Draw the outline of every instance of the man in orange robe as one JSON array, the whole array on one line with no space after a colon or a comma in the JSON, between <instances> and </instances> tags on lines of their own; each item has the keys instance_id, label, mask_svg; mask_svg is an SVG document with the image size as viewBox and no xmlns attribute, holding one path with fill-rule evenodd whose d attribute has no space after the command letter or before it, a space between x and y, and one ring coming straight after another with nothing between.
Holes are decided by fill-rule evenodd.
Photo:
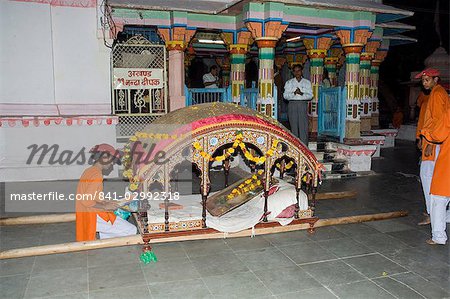
<instances>
[{"instance_id":1,"label":"man in orange robe","mask_svg":"<svg viewBox=\"0 0 450 299\"><path fill-rule=\"evenodd\" d=\"M425 114L427 108L429 97L429 93L425 93L424 91L421 91L417 99L417 105L420 109L418 121L416 131L416 140L418 141L418 145L419 149L421 149L420 138L421 131L423 127L424 122Z\"/></svg>"},{"instance_id":2,"label":"man in orange robe","mask_svg":"<svg viewBox=\"0 0 450 299\"><path fill-rule=\"evenodd\" d=\"M76 241L88 241L96 239L96 232L99 232L100 238L106 238L124 236L136 234L137 230L135 226L122 218L118 217L112 212L118 207L117 203L105 199L103 195L103 174L108 174L112 171L114 163L119 161L119 153L111 145L105 144L101 144L94 147L90 152L94 154L94 164L83 172L77 188L76 215Z\"/></svg>"},{"instance_id":3,"label":"man in orange robe","mask_svg":"<svg viewBox=\"0 0 450 299\"><path fill-rule=\"evenodd\" d=\"M432 238L426 241L427 243L432 245L437 244L445 244L447 240L446 229L446 222L450 222L450 211L446 212L446 208L450 201L450 99L448 96L446 106L446 112L444 117L441 122L437 123L432 128L424 128L421 132L425 140L434 143L441 143L440 152L435 165L433 177L431 185L431 203L430 207L432 232Z\"/></svg>"},{"instance_id":4,"label":"man in orange robe","mask_svg":"<svg viewBox=\"0 0 450 299\"><path fill-rule=\"evenodd\" d=\"M430 129L440 122L443 118L445 111L446 102L448 98L448 96L444 88L438 84L439 78L439 71L434 69L426 69L417 75L415 78L421 78L423 86L426 90L431 90L424 117L423 129ZM420 175L426 204L427 214L430 215L430 188L436 159L439 154L440 146L429 142L422 138L419 143L422 147L422 160L420 168ZM425 225L430 223L430 218L428 215L423 221L419 222L419 225Z\"/></svg>"}]
</instances>

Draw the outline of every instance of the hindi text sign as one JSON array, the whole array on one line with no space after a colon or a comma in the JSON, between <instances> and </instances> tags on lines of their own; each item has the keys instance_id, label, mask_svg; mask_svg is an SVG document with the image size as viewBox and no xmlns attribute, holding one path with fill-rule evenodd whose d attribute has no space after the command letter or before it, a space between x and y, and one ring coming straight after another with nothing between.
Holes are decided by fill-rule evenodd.
<instances>
[{"instance_id":1,"label":"hindi text sign","mask_svg":"<svg viewBox=\"0 0 450 299\"><path fill-rule=\"evenodd\" d=\"M114 68L113 81L113 89L146 89L163 88L163 69L147 69L125 68Z\"/></svg>"}]
</instances>

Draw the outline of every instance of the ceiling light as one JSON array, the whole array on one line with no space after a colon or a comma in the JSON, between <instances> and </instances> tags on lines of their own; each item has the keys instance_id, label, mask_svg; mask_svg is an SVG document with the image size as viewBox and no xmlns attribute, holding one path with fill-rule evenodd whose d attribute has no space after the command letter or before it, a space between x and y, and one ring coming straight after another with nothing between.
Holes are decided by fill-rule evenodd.
<instances>
[{"instance_id":1,"label":"ceiling light","mask_svg":"<svg viewBox=\"0 0 450 299\"><path fill-rule=\"evenodd\" d=\"M286 42L289 42L298 40L302 37L298 36L296 37L287 39Z\"/></svg>"},{"instance_id":2,"label":"ceiling light","mask_svg":"<svg viewBox=\"0 0 450 299\"><path fill-rule=\"evenodd\" d=\"M200 43L211 44L223 44L225 43L221 40L217 40L205 39L198 39L199 44Z\"/></svg>"}]
</instances>

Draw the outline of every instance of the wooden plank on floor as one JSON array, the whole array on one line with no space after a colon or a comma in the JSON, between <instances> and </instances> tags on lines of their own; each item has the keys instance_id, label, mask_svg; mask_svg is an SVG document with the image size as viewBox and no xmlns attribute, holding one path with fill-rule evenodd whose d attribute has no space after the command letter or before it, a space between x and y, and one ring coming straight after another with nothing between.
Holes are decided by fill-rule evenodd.
<instances>
[{"instance_id":1,"label":"wooden plank on floor","mask_svg":"<svg viewBox=\"0 0 450 299\"><path fill-rule=\"evenodd\" d=\"M63 253L89 250L94 249L106 248L132 245L145 244L140 234L132 236L81 242L75 242L51 245L37 246L33 247L7 250L0 252L0 260L5 259ZM261 235L309 229L311 224L303 223L281 226L274 222L272 226L268 225L253 230L249 229L235 233L229 233L227 234L219 232L202 233L198 231L193 231L187 232L183 235L170 236L169 233L167 237L161 236L159 238L150 240L149 244L193 240L244 237L253 235ZM314 228L328 226L389 219L407 216L407 211L396 211L383 213L361 215L324 219L320 219L314 224Z\"/></svg>"},{"instance_id":2,"label":"wooden plank on floor","mask_svg":"<svg viewBox=\"0 0 450 299\"><path fill-rule=\"evenodd\" d=\"M342 191L340 192L331 192L317 193L316 196L316 200L320 200L337 199L354 198L356 197L358 193L355 191Z\"/></svg>"}]
</instances>

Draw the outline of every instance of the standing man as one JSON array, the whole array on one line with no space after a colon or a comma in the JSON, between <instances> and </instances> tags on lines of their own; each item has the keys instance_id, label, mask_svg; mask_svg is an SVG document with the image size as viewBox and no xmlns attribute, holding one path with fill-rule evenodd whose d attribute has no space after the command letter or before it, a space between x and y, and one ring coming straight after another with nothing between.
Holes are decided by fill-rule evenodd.
<instances>
[{"instance_id":1,"label":"standing man","mask_svg":"<svg viewBox=\"0 0 450 299\"><path fill-rule=\"evenodd\" d=\"M219 82L218 71L218 67L215 65L214 65L210 67L210 72L204 75L203 78L203 83L205 88L219 88Z\"/></svg>"},{"instance_id":2,"label":"standing man","mask_svg":"<svg viewBox=\"0 0 450 299\"><path fill-rule=\"evenodd\" d=\"M446 104L448 100L448 96L444 88L438 84L440 72L435 69L426 69L414 77L417 79L421 78L424 89L431 91L425 113L423 126L422 130L430 130L435 127L443 120ZM437 158L439 154L440 145L432 143L423 138L419 140L422 150L422 160L420 168L420 176L426 203L427 215L424 220L418 223L420 225L425 225L430 224L430 207L431 201L430 190L435 164Z\"/></svg>"},{"instance_id":3,"label":"standing man","mask_svg":"<svg viewBox=\"0 0 450 299\"><path fill-rule=\"evenodd\" d=\"M450 98L447 98L446 111L445 115L441 121L435 124L435 126L431 128L426 128L421 131L423 138L428 142L437 143L441 144L439 156L437 158L432 179L430 193L431 193L430 206L430 213L432 233L432 238L427 240L426 242L431 245L439 244L443 245L447 242L446 226L446 222L450 222L450 210L446 212L446 207L450 201Z\"/></svg>"},{"instance_id":4,"label":"standing man","mask_svg":"<svg viewBox=\"0 0 450 299\"><path fill-rule=\"evenodd\" d=\"M120 154L110 144L101 144L94 147L90 152L94 154L93 159L95 161L93 165L84 171L79 181L77 189L76 214L76 241L88 241L96 239L96 232L99 232L100 239L107 238L125 236L136 234L137 230L135 226L127 221L115 215L113 211L118 208L118 204L111 200L107 200L108 196L103 193L103 175L108 175L113 169L114 163L120 163Z\"/></svg>"},{"instance_id":5,"label":"standing man","mask_svg":"<svg viewBox=\"0 0 450 299\"><path fill-rule=\"evenodd\" d=\"M296 136L306 145L308 145L308 117L307 113L308 107L308 103L313 97L312 87L310 81L302 77L303 69L301 65L293 65L293 71L294 77L286 82L283 95L286 100L289 101L288 108L288 117L292 133Z\"/></svg>"},{"instance_id":6,"label":"standing man","mask_svg":"<svg viewBox=\"0 0 450 299\"><path fill-rule=\"evenodd\" d=\"M425 114L428 103L429 97L429 91L425 90L425 91L422 90L419 94L418 98L417 99L417 105L420 109L419 115L416 132L416 139L418 146L418 147L421 151L422 146L420 140L420 133L423 127L424 123Z\"/></svg>"}]
</instances>

